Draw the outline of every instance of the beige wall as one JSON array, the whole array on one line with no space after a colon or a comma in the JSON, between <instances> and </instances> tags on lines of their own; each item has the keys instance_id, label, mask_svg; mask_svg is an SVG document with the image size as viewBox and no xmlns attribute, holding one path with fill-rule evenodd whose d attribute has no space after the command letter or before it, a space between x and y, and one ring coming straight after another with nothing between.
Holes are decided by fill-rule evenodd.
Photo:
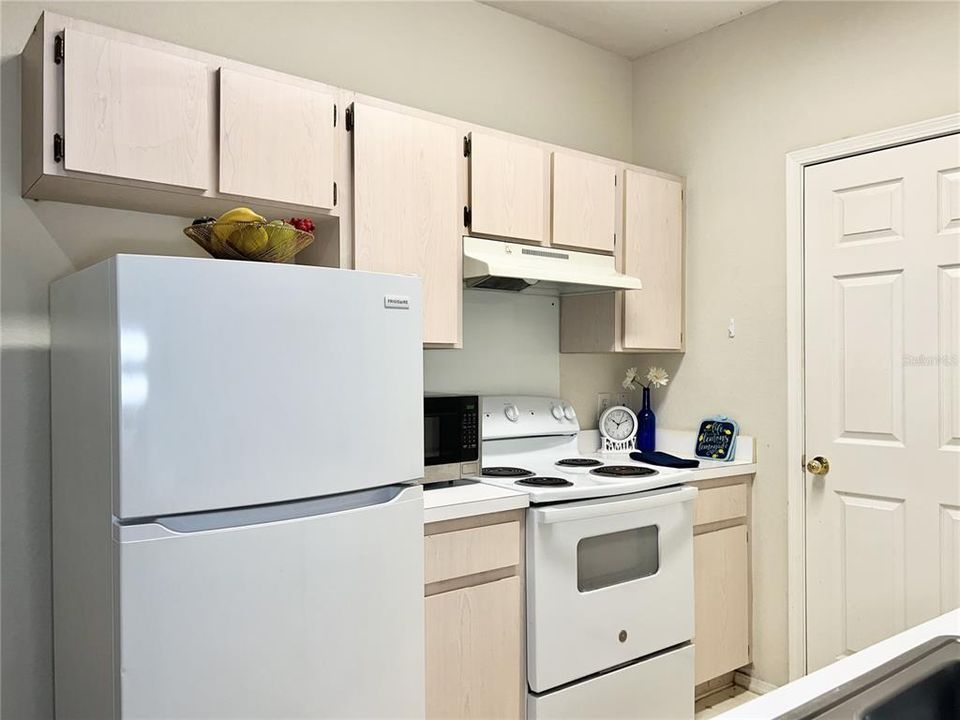
<instances>
[{"instance_id":1,"label":"beige wall","mask_svg":"<svg viewBox=\"0 0 960 720\"><path fill-rule=\"evenodd\" d=\"M2 5L2 55L0 79L2 242L0 284L2 299L2 468L0 474L0 527L2 531L2 717L17 720L51 717L51 668L47 286L50 280L119 250L171 253L196 253L180 232L182 222L175 218L21 200L19 184L19 53L43 7L52 10L307 77L466 120L588 151L629 159L631 143L630 65L627 61L531 23L475 3L76 3L14 4ZM595 368L587 361L583 377L590 386L616 385L617 377L605 377L608 363L601 359ZM550 387L556 387L559 359L555 354L545 377ZM577 395L577 378L567 378Z\"/></svg>"},{"instance_id":2,"label":"beige wall","mask_svg":"<svg viewBox=\"0 0 960 720\"><path fill-rule=\"evenodd\" d=\"M687 176L687 353L669 361L677 376L657 408L659 421L672 427L692 427L699 417L719 411L739 419L743 432L758 438L760 463L754 494L754 640L755 675L777 684L787 680L786 486L785 233L785 155L788 151L960 111L960 17L957 3L781 3L634 62L634 162ZM737 337L727 339L727 322L736 318Z\"/></svg>"}]
</instances>

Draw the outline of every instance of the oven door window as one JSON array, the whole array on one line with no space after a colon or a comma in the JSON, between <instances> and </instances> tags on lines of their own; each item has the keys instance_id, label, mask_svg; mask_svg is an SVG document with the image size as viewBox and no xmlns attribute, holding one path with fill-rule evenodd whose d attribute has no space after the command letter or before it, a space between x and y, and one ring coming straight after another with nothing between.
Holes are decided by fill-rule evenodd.
<instances>
[{"instance_id":1,"label":"oven door window","mask_svg":"<svg viewBox=\"0 0 960 720\"><path fill-rule=\"evenodd\" d=\"M587 592L621 584L656 574L660 564L659 541L659 527L653 525L580 539L577 547L577 584L579 592Z\"/></svg>"}]
</instances>

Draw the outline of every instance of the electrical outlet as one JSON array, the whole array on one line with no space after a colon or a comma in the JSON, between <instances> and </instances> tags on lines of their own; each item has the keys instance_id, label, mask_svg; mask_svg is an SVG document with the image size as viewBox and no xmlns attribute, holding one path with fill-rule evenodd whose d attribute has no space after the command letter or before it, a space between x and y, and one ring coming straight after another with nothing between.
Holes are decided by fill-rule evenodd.
<instances>
[{"instance_id":1,"label":"electrical outlet","mask_svg":"<svg viewBox=\"0 0 960 720\"><path fill-rule=\"evenodd\" d=\"M616 394L616 403L617 405L629 407L630 403L630 393L623 391Z\"/></svg>"},{"instance_id":2,"label":"electrical outlet","mask_svg":"<svg viewBox=\"0 0 960 720\"><path fill-rule=\"evenodd\" d=\"M597 395L597 417L599 418L606 409L612 405L613 402L611 393L602 393Z\"/></svg>"}]
</instances>

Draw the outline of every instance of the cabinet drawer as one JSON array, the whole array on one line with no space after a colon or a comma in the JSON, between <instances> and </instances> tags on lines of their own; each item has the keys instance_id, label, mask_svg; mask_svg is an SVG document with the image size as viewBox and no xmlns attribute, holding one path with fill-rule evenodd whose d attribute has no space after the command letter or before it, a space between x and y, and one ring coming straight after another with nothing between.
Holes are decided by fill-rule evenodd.
<instances>
[{"instance_id":1,"label":"cabinet drawer","mask_svg":"<svg viewBox=\"0 0 960 720\"><path fill-rule=\"evenodd\" d=\"M518 565L520 561L520 542L519 521L514 521L426 536L424 550L425 583L428 584L488 571Z\"/></svg>"},{"instance_id":2,"label":"cabinet drawer","mask_svg":"<svg viewBox=\"0 0 960 720\"><path fill-rule=\"evenodd\" d=\"M699 525L738 518L747 516L747 484L732 485L712 488L700 489L695 505L694 526Z\"/></svg>"}]
</instances>

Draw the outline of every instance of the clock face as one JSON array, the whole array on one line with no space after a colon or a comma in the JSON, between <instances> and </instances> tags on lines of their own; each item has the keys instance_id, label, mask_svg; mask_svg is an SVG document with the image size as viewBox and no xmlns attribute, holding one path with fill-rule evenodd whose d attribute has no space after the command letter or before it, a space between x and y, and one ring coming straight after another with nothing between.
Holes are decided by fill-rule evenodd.
<instances>
[{"instance_id":1,"label":"clock face","mask_svg":"<svg viewBox=\"0 0 960 720\"><path fill-rule=\"evenodd\" d=\"M625 440L635 434L637 422L636 417L632 411L625 407L621 406L615 406L605 411L600 420L600 430L604 436L612 440L621 441Z\"/></svg>"}]
</instances>

